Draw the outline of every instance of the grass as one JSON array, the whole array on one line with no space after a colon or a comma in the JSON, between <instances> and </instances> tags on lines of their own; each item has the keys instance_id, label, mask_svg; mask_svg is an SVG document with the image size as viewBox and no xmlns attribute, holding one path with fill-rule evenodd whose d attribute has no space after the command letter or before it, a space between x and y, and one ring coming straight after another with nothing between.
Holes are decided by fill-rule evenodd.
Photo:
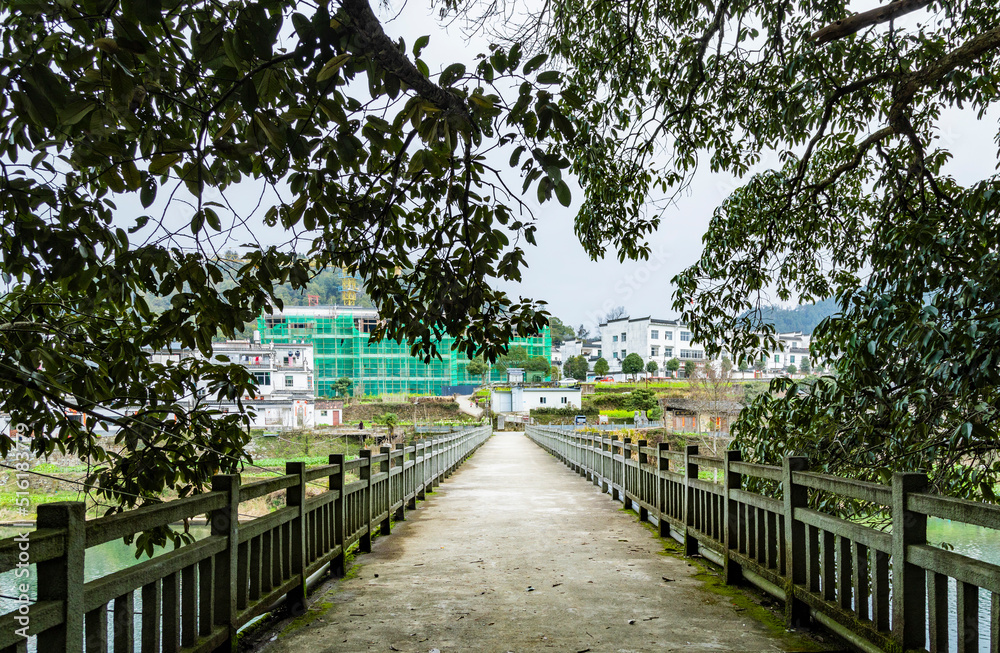
<instances>
[{"instance_id":1,"label":"grass","mask_svg":"<svg viewBox=\"0 0 1000 653\"><path fill-rule=\"evenodd\" d=\"M326 465L329 464L329 456L290 456L292 457L269 458L254 459L253 464L260 467L284 467L286 462L303 462L310 466ZM356 455L348 455L346 459L350 460L356 458Z\"/></svg>"}]
</instances>

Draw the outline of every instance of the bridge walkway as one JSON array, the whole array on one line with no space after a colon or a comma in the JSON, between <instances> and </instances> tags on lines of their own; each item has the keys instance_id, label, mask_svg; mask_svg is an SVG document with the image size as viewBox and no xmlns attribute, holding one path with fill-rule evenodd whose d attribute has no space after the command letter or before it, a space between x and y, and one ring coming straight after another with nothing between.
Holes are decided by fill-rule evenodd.
<instances>
[{"instance_id":1,"label":"bridge walkway","mask_svg":"<svg viewBox=\"0 0 1000 653\"><path fill-rule=\"evenodd\" d=\"M663 542L607 496L519 433L498 433L394 530L392 537L377 539L372 553L357 557L346 579L330 582L314 594L307 613L284 622L261 650L271 653L330 651L498 651L795 651L826 650L823 644L805 634L785 632L779 619L757 620L762 608L728 590L709 591L702 568L675 555L665 555Z\"/></svg>"}]
</instances>

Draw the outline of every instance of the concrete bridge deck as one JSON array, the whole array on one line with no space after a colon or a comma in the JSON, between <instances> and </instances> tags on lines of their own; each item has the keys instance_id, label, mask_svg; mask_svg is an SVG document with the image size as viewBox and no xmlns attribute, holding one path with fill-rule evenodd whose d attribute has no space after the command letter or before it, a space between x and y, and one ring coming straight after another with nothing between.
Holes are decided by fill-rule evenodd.
<instances>
[{"instance_id":1,"label":"concrete bridge deck","mask_svg":"<svg viewBox=\"0 0 1000 653\"><path fill-rule=\"evenodd\" d=\"M519 433L498 433L396 528L392 537L377 539L371 554L359 556L347 579L328 583L311 597L308 613L285 622L261 649L269 653L331 651L570 651L825 651L824 645L804 633L787 633L777 619L759 621L754 614L763 610L746 599L735 598L731 590L709 591L701 567L674 555L665 555L663 542L613 501Z\"/></svg>"}]
</instances>

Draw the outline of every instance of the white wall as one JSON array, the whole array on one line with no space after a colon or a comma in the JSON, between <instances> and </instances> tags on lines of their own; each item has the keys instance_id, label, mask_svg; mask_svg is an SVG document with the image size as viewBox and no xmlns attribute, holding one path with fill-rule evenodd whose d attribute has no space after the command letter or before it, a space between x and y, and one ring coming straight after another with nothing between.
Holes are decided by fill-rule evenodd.
<instances>
[{"instance_id":1,"label":"white wall","mask_svg":"<svg viewBox=\"0 0 1000 653\"><path fill-rule=\"evenodd\" d=\"M570 407L578 409L582 406L582 393L580 389L544 388L515 388L510 391L493 391L492 406L494 412L527 412L534 408L546 407L551 408L565 408Z\"/></svg>"}]
</instances>

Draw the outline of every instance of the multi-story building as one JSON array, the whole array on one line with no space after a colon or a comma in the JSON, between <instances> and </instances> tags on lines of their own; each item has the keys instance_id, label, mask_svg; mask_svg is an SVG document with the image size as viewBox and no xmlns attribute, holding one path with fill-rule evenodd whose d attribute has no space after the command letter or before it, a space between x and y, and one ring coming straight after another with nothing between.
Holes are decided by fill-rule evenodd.
<instances>
[{"instance_id":1,"label":"multi-story building","mask_svg":"<svg viewBox=\"0 0 1000 653\"><path fill-rule=\"evenodd\" d=\"M691 360L699 362L706 360L704 346L692 342L692 334L683 323L675 320L668 320L649 317L635 318L624 317L600 324L601 339L601 350L612 372L620 372L622 362L629 353L638 353L645 362L656 361L659 370L663 370L667 361L676 357L682 361Z\"/></svg>"},{"instance_id":2,"label":"multi-story building","mask_svg":"<svg viewBox=\"0 0 1000 653\"><path fill-rule=\"evenodd\" d=\"M700 363L708 361L703 344L693 343L692 333L683 322L649 317L634 318L625 317L600 324L600 348L609 364L612 373L621 372L621 363L629 353L638 353L645 363L655 361L660 371L664 370L667 361L675 357L683 363L690 360ZM800 332L777 334L780 347L769 353L765 360L765 372L772 373L784 371L792 364L801 369L803 360L810 360L810 345L811 337Z\"/></svg>"},{"instance_id":3,"label":"multi-story building","mask_svg":"<svg viewBox=\"0 0 1000 653\"><path fill-rule=\"evenodd\" d=\"M285 346L246 340L213 343L213 359L223 358L229 362L241 365L254 375L258 385L257 395L242 397L243 407L254 411L253 427L279 426L291 428L298 427L312 427L314 423L314 401L315 397L312 346L304 344ZM196 399L223 414L240 410L236 401L219 399L208 395L204 387L199 387L199 398L190 397L187 402L193 406ZM152 354L154 362L179 362L185 359L202 357L201 352L184 349L171 349Z\"/></svg>"},{"instance_id":4,"label":"multi-story building","mask_svg":"<svg viewBox=\"0 0 1000 653\"><path fill-rule=\"evenodd\" d=\"M331 397L337 395L333 385L342 377L350 378L355 393L366 395L407 393L422 394L450 394L450 388L480 384L480 378L467 373L468 357L452 349L453 340L448 335L436 343L441 358L427 363L411 354L409 345L387 340L377 343L369 343L370 334L375 328L379 317L375 309L343 306L290 306L257 319L262 341L285 349L297 345L312 345L316 396ZM509 344L524 347L529 357L541 356L550 361L551 340L547 326L538 337L516 338ZM501 382L506 379L503 370L493 367L487 380Z\"/></svg>"},{"instance_id":5,"label":"multi-story building","mask_svg":"<svg viewBox=\"0 0 1000 653\"><path fill-rule=\"evenodd\" d=\"M563 342L559 350L559 358L560 364L565 363L569 358L581 355L587 358L590 368L593 369L593 363L602 356L601 340L599 339L576 339ZM555 362L555 356L552 361Z\"/></svg>"}]
</instances>

